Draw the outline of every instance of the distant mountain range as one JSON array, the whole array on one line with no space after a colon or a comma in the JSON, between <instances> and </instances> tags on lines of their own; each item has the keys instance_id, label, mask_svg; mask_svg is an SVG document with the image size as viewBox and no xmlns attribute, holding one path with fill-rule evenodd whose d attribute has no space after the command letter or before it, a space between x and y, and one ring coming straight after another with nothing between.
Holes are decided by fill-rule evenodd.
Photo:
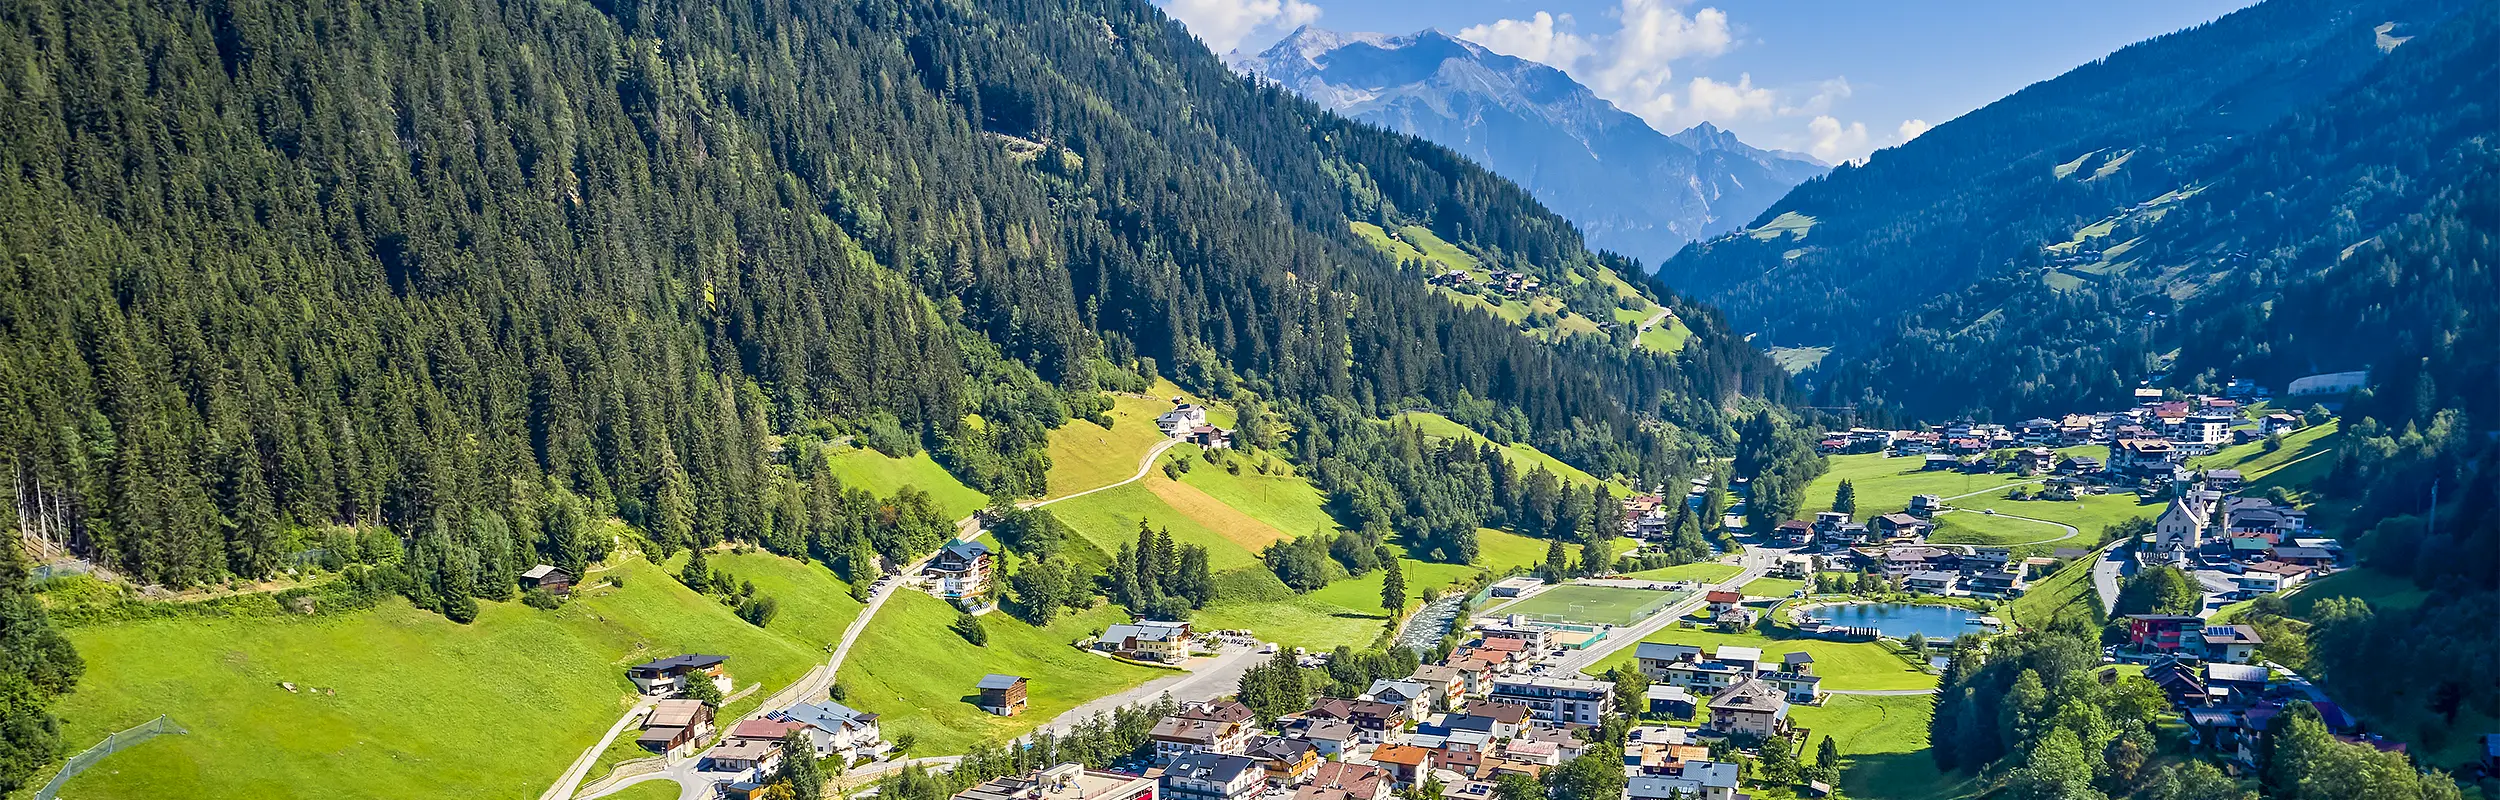
<instances>
[{"instance_id":1,"label":"distant mountain range","mask_svg":"<svg viewBox=\"0 0 2500 800\"><path fill-rule=\"evenodd\" d=\"M2204 25L2150 39L2018 92L1791 192L1745 231L1695 243L1658 268L1659 280L1720 307L1759 344L1830 350L1808 378L1823 404L1893 407L1923 417L1987 410L2014 418L2120 401L2145 378L2193 389L2241 376L2278 388L2301 375L2356 369L2429 369L2455 379L2396 383L2431 408L2440 394L2490 384L2494 371L2439 367L2446 354L2472 351L2455 340L2462 320L2490 319L2494 291L2465 249L2480 240L2455 231L2485 230L2473 198L2491 189L2500 107L2491 102L2500 11L2472 0L2269 0Z\"/></svg>"},{"instance_id":2,"label":"distant mountain range","mask_svg":"<svg viewBox=\"0 0 2500 800\"><path fill-rule=\"evenodd\" d=\"M1755 148L1707 122L1671 136L1603 100L1556 68L1496 53L1433 29L1403 36L1336 32L1305 26L1259 54L1236 52L1226 59L1234 68L1278 83L1342 115L1408 133L1452 149L1527 187L1538 200L1580 227L1592 245L1657 265L1687 242L1732 230L1756 216L1798 184L1827 172L1830 166L1803 154Z\"/></svg>"}]
</instances>

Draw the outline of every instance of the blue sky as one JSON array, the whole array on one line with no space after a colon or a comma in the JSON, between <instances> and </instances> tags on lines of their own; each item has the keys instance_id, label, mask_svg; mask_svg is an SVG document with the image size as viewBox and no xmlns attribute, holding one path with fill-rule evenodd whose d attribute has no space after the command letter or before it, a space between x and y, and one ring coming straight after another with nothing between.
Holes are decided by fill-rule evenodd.
<instances>
[{"instance_id":1,"label":"blue sky","mask_svg":"<svg viewBox=\"0 0 2500 800\"><path fill-rule=\"evenodd\" d=\"M1882 2L1826 0L1155 0L1217 50L1262 49L1303 22L1334 30L1402 33L1435 27L1508 54L1558 66L1600 95L1669 133L1708 120L1759 146L1808 152L1830 161L1860 158L2028 85L2049 78L2139 40L2201 23L2251 4L2250 0L1998 0L1994 2Z\"/></svg>"}]
</instances>

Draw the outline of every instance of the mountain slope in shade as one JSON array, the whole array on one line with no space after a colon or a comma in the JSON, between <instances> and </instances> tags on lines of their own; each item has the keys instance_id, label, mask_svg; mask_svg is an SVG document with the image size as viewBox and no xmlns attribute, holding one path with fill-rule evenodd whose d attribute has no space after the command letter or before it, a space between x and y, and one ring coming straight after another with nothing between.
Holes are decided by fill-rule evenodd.
<instances>
[{"instance_id":1,"label":"mountain slope in shade","mask_svg":"<svg viewBox=\"0 0 2500 800\"><path fill-rule=\"evenodd\" d=\"M1819 403L1894 407L1925 418L1979 410L2015 418L2121 401L2145 378L2191 389L2241 377L2279 388L2303 375L2421 360L2386 348L2405 343L2386 308L2346 309L2328 293L2309 303L2300 287L2332 276L2337 264L2364 264L2387 228L2411 218L2491 163L2500 128L2489 94L2500 13L2463 0L2269 0L2201 26L2154 38L2032 86L1789 193L1747 230L1694 243L1658 269L1659 279L1720 307L1761 345L1829 347L1814 375Z\"/></svg>"},{"instance_id":2,"label":"mountain slope in shade","mask_svg":"<svg viewBox=\"0 0 2500 800\"><path fill-rule=\"evenodd\" d=\"M1405 36L1337 32L1304 27L1257 55L1237 52L1228 60L1236 68L1276 82L1345 116L1413 134L1458 151L1528 188L1538 199L1582 228L1593 245L1657 263L1688 241L1735 229L1797 185L1829 168L1802 154L1760 150L1707 123L1669 137L1607 102L1553 67L1503 55L1432 29Z\"/></svg>"}]
</instances>

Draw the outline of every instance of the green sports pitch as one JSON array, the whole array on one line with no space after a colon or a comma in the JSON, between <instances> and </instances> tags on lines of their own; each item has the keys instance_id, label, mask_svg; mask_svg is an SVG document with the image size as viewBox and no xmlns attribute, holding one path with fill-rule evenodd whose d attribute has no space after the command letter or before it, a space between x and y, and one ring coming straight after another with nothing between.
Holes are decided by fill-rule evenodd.
<instances>
[{"instance_id":1,"label":"green sports pitch","mask_svg":"<svg viewBox=\"0 0 2500 800\"><path fill-rule=\"evenodd\" d=\"M1626 625L1648 616L1684 597L1690 593L1580 585L1561 585L1512 604L1495 609L1493 613L1503 615L1515 614L1539 621L1593 624Z\"/></svg>"}]
</instances>

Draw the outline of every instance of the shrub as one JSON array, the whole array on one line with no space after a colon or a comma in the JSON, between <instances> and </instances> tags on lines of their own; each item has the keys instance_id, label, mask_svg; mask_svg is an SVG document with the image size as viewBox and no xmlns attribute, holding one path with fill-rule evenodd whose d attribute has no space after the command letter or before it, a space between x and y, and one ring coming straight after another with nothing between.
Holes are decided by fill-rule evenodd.
<instances>
[{"instance_id":1,"label":"shrub","mask_svg":"<svg viewBox=\"0 0 2500 800\"><path fill-rule=\"evenodd\" d=\"M523 593L521 599L525 605L542 610L553 610L561 605L561 600L551 593L539 588L532 588Z\"/></svg>"},{"instance_id":2,"label":"shrub","mask_svg":"<svg viewBox=\"0 0 2500 800\"><path fill-rule=\"evenodd\" d=\"M961 613L950 628L972 645L985 647L987 642L986 630L978 617L969 613Z\"/></svg>"}]
</instances>

